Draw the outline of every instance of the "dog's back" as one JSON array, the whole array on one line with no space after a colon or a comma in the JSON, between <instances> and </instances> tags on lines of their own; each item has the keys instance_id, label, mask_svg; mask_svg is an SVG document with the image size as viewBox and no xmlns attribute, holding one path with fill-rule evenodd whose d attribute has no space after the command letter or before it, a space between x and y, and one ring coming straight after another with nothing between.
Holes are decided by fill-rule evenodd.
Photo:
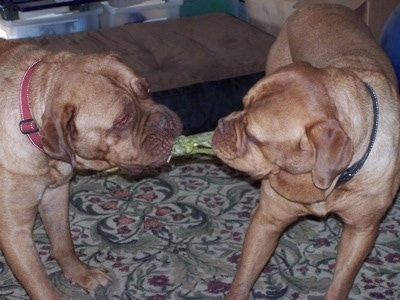
<instances>
[{"instance_id":1,"label":"dog's back","mask_svg":"<svg viewBox=\"0 0 400 300\"><path fill-rule=\"evenodd\" d=\"M341 5L325 4L309 4L302 7L289 17L275 43L269 53L267 64L267 73L270 74L279 67L297 61L305 61L310 63L314 66L320 68L331 66L355 70L361 69L376 72L383 73L397 88L396 77L393 68L387 56L375 41L368 27L356 13L350 9ZM319 47L322 43L326 47ZM281 53L286 53L283 57Z\"/></svg>"}]
</instances>

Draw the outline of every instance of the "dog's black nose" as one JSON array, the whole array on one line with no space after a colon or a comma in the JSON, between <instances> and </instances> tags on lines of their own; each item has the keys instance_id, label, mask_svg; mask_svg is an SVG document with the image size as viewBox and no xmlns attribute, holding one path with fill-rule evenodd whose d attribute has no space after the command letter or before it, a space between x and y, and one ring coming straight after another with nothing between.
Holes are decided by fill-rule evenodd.
<instances>
[{"instance_id":1,"label":"dog's black nose","mask_svg":"<svg viewBox=\"0 0 400 300\"><path fill-rule=\"evenodd\" d=\"M155 112L151 113L148 120L148 124L154 124L151 126L154 126L159 129L161 130L170 129L175 129L177 126L175 120L168 112L164 112L160 111L161 112Z\"/></svg>"},{"instance_id":2,"label":"dog's black nose","mask_svg":"<svg viewBox=\"0 0 400 300\"><path fill-rule=\"evenodd\" d=\"M158 126L161 128L166 128L170 127L171 120L171 116L169 114L165 113L163 113L158 122Z\"/></svg>"}]
</instances>

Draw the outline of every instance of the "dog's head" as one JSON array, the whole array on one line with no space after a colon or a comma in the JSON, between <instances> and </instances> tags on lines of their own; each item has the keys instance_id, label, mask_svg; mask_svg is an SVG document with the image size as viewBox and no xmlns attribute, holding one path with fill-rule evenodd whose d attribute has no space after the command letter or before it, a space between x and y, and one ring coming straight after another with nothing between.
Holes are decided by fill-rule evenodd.
<instances>
[{"instance_id":1,"label":"dog's head","mask_svg":"<svg viewBox=\"0 0 400 300\"><path fill-rule=\"evenodd\" d=\"M101 170L116 166L133 173L139 172L145 168L158 166L166 162L170 154L174 138L181 133L182 125L176 114L165 107L157 104L152 100L148 83L146 79L140 77L124 64L114 55L91 55L83 56L64 54L55 55L44 59L44 63L54 64L58 70L53 72L45 90L45 109L42 119L41 133L44 151L52 158L70 163L77 169L86 169Z\"/></svg>"},{"instance_id":2,"label":"dog's head","mask_svg":"<svg viewBox=\"0 0 400 300\"><path fill-rule=\"evenodd\" d=\"M251 88L243 100L244 107L242 111L236 112L221 120L213 137L212 146L219 158L232 167L247 173L254 178L270 180L271 186L280 194L290 199L308 199L322 197L327 189L331 187L335 179L349 164L353 155L353 145L338 120L337 112L326 90L320 80L323 70L319 70L305 63L298 63L283 68L259 81L256 85Z\"/></svg>"}]
</instances>

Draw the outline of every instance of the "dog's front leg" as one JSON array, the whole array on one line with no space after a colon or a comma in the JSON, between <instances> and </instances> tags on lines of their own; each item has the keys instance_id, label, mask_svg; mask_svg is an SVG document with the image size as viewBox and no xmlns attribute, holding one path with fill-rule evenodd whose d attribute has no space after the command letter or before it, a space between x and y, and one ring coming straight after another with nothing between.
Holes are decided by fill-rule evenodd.
<instances>
[{"instance_id":1,"label":"dog's front leg","mask_svg":"<svg viewBox=\"0 0 400 300\"><path fill-rule=\"evenodd\" d=\"M52 246L53 256L59 264L66 278L84 288L89 289L95 289L101 286L107 286L111 281L111 279L104 270L92 267L80 261L75 252L70 230L69 217L69 184L65 184L56 188L48 188L43 197L39 210L44 225Z\"/></svg>"},{"instance_id":2,"label":"dog's front leg","mask_svg":"<svg viewBox=\"0 0 400 300\"><path fill-rule=\"evenodd\" d=\"M381 195L375 195L355 194L350 198L346 198L347 207L343 207L338 214L343 221L344 225L338 249L333 278L325 297L326 300L335 300L348 299L348 295L352 287L354 280L358 273L364 261L373 247L376 239L382 218L392 203L389 199L393 199L395 194L396 188L392 193L389 191L385 192L374 185L374 189L381 191Z\"/></svg>"},{"instance_id":3,"label":"dog's front leg","mask_svg":"<svg viewBox=\"0 0 400 300\"><path fill-rule=\"evenodd\" d=\"M365 228L361 228L354 225L344 224L344 227L338 249L338 251L333 278L330 286L325 297L326 300L343 300L348 299L348 295L352 287L355 278L362 265L364 260L372 249L378 232L379 222L377 222Z\"/></svg>"},{"instance_id":4,"label":"dog's front leg","mask_svg":"<svg viewBox=\"0 0 400 300\"><path fill-rule=\"evenodd\" d=\"M4 256L11 269L31 299L36 300L54 300L61 299L58 293L52 284L40 259L35 246L32 235L33 225L36 217L38 201L31 196L35 194L35 187L16 187L9 183L2 186L0 206L0 245ZM19 191L17 197L14 196L15 191ZM24 182L23 179L18 182Z\"/></svg>"},{"instance_id":5,"label":"dog's front leg","mask_svg":"<svg viewBox=\"0 0 400 300\"><path fill-rule=\"evenodd\" d=\"M225 299L228 300L248 300L250 290L256 281L259 275L267 263L275 250L282 232L293 222L297 219L297 213L293 214L293 211L288 211L285 206L286 201L274 192L270 187L268 182L263 182L261 189L260 203L256 209L250 223L245 236L241 258L238 270L236 273L230 289Z\"/></svg>"}]
</instances>

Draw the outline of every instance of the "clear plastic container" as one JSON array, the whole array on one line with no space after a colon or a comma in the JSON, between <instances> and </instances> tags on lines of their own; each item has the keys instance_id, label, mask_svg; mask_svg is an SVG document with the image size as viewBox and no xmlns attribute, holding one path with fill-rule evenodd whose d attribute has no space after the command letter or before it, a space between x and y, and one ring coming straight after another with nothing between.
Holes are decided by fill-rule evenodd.
<instances>
[{"instance_id":1,"label":"clear plastic container","mask_svg":"<svg viewBox=\"0 0 400 300\"><path fill-rule=\"evenodd\" d=\"M103 10L103 7L99 4L91 4L89 11L74 11L63 13L54 13L43 15L37 17L19 20L7 21L0 19L0 37L7 39L14 39L39 36L55 34L63 34L88 30L99 28L99 17Z\"/></svg>"},{"instance_id":2,"label":"clear plastic container","mask_svg":"<svg viewBox=\"0 0 400 300\"><path fill-rule=\"evenodd\" d=\"M124 7L116 7L112 6L107 2L102 2L104 10L100 17L100 26L103 28L107 28L124 25L125 24L134 23L163 20L175 18L179 18L180 14L180 7L183 3L183 0L149 0L138 4Z\"/></svg>"}]
</instances>

